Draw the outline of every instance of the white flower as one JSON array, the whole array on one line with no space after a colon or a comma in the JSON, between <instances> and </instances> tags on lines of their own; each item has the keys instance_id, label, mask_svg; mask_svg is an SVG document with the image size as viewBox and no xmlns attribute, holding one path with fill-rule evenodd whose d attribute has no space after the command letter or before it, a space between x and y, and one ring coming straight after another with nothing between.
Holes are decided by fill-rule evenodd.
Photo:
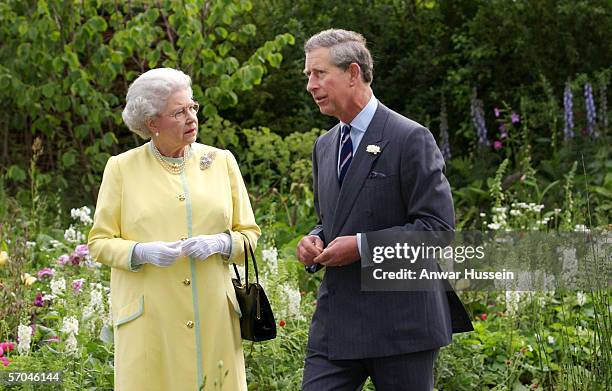
<instances>
[{"instance_id":1,"label":"white flower","mask_svg":"<svg viewBox=\"0 0 612 391\"><path fill-rule=\"evenodd\" d=\"M501 228L501 225L497 223L491 223L486 226L490 229L497 230Z\"/></svg>"},{"instance_id":2,"label":"white flower","mask_svg":"<svg viewBox=\"0 0 612 391\"><path fill-rule=\"evenodd\" d=\"M556 342L555 338L553 336L549 336L547 337L547 341L550 345L554 345Z\"/></svg>"},{"instance_id":3,"label":"white flower","mask_svg":"<svg viewBox=\"0 0 612 391\"><path fill-rule=\"evenodd\" d=\"M17 349L19 353L23 355L28 353L30 349L32 331L31 327L26 325L20 324L18 327L18 344Z\"/></svg>"},{"instance_id":4,"label":"white flower","mask_svg":"<svg viewBox=\"0 0 612 391\"><path fill-rule=\"evenodd\" d=\"M368 145L366 148L366 152L376 155L379 153L380 153L381 149L380 146L376 145Z\"/></svg>"},{"instance_id":5,"label":"white flower","mask_svg":"<svg viewBox=\"0 0 612 391\"><path fill-rule=\"evenodd\" d=\"M521 292L517 291L512 291L508 290L505 294L506 298L506 309L508 313L512 314L517 313L519 309L519 305L521 298Z\"/></svg>"},{"instance_id":6,"label":"white flower","mask_svg":"<svg viewBox=\"0 0 612 391\"><path fill-rule=\"evenodd\" d=\"M280 286L280 292L285 302L284 309L281 313L283 318L292 318L300 320L304 319L300 309L301 295L298 289L294 288L289 284L285 283Z\"/></svg>"},{"instance_id":7,"label":"white flower","mask_svg":"<svg viewBox=\"0 0 612 391\"><path fill-rule=\"evenodd\" d=\"M106 314L106 310L104 306L103 295L104 288L99 284L91 284L93 288L90 293L90 301L83 311L83 319L87 326L90 331L94 332L97 318L102 319L103 323L106 323L107 316Z\"/></svg>"},{"instance_id":8,"label":"white flower","mask_svg":"<svg viewBox=\"0 0 612 391\"><path fill-rule=\"evenodd\" d=\"M65 317L63 320L63 324L61 330L62 332L72 334L78 334L79 328L79 323L77 318L73 316L68 316L70 317Z\"/></svg>"},{"instance_id":9,"label":"white flower","mask_svg":"<svg viewBox=\"0 0 612 391\"><path fill-rule=\"evenodd\" d=\"M591 231L584 225L575 225L574 230L576 232L585 232L587 233Z\"/></svg>"},{"instance_id":10,"label":"white flower","mask_svg":"<svg viewBox=\"0 0 612 391\"><path fill-rule=\"evenodd\" d=\"M27 248L34 248L36 246L36 242L34 241L26 241L26 243L25 243Z\"/></svg>"},{"instance_id":11,"label":"white flower","mask_svg":"<svg viewBox=\"0 0 612 391\"><path fill-rule=\"evenodd\" d=\"M78 355L78 343L74 333L70 333L65 343L65 353L70 356L77 357Z\"/></svg>"},{"instance_id":12,"label":"white flower","mask_svg":"<svg viewBox=\"0 0 612 391\"><path fill-rule=\"evenodd\" d=\"M527 347L527 348L529 352L533 352L534 351L534 347L533 349L532 345L529 344Z\"/></svg>"},{"instance_id":13,"label":"white flower","mask_svg":"<svg viewBox=\"0 0 612 391\"><path fill-rule=\"evenodd\" d=\"M270 271L271 269L272 273L276 273L278 269L278 250L274 247L273 247L266 249L262 250L262 255L264 263L265 261L270 267Z\"/></svg>"},{"instance_id":14,"label":"white flower","mask_svg":"<svg viewBox=\"0 0 612 391\"><path fill-rule=\"evenodd\" d=\"M66 283L64 278L59 278L61 279L53 279L50 283L50 287L53 295L55 296L62 295L66 288Z\"/></svg>"},{"instance_id":15,"label":"white flower","mask_svg":"<svg viewBox=\"0 0 612 391\"><path fill-rule=\"evenodd\" d=\"M65 240L69 242L70 243L83 243L85 240L85 236L80 232L74 229L75 228L71 225L66 231L65 229L64 236Z\"/></svg>"},{"instance_id":16,"label":"white flower","mask_svg":"<svg viewBox=\"0 0 612 391\"><path fill-rule=\"evenodd\" d=\"M511 216L518 216L522 214L522 212L520 210L516 209L511 209L513 210L509 210L511 211L509 212Z\"/></svg>"},{"instance_id":17,"label":"white flower","mask_svg":"<svg viewBox=\"0 0 612 391\"><path fill-rule=\"evenodd\" d=\"M586 302L587 298L584 292L580 291L578 291L577 294L577 298L578 304L579 306L583 306Z\"/></svg>"},{"instance_id":18,"label":"white flower","mask_svg":"<svg viewBox=\"0 0 612 391\"><path fill-rule=\"evenodd\" d=\"M94 222L93 221L90 216L91 212L91 210L86 206L84 206L80 208L75 208L71 209L71 217L76 220L78 220L82 223L86 225L90 225Z\"/></svg>"},{"instance_id":19,"label":"white flower","mask_svg":"<svg viewBox=\"0 0 612 391\"><path fill-rule=\"evenodd\" d=\"M479 215L481 216L479 217L486 217L486 213L482 213L482 211Z\"/></svg>"},{"instance_id":20,"label":"white flower","mask_svg":"<svg viewBox=\"0 0 612 391\"><path fill-rule=\"evenodd\" d=\"M50 301L54 300L57 296L52 294L43 294L42 298L43 302Z\"/></svg>"}]
</instances>

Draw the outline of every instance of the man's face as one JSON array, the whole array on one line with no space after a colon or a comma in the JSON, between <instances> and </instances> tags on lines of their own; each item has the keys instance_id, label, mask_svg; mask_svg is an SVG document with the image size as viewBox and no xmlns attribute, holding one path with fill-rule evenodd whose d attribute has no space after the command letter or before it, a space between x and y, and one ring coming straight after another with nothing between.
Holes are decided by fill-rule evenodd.
<instances>
[{"instance_id":1,"label":"man's face","mask_svg":"<svg viewBox=\"0 0 612 391\"><path fill-rule=\"evenodd\" d=\"M330 48L318 48L306 53L305 67L304 72L308 79L307 90L312 96L319 108L321 113L332 116L342 120L343 114L346 114L350 101L351 96L350 81L350 72L341 69L333 65L330 60Z\"/></svg>"}]
</instances>

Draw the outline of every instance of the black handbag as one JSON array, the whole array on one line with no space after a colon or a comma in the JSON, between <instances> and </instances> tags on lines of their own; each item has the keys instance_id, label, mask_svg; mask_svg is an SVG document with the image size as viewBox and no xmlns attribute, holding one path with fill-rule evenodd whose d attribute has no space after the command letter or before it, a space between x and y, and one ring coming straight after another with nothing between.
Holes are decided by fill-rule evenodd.
<instances>
[{"instance_id":1,"label":"black handbag","mask_svg":"<svg viewBox=\"0 0 612 391\"><path fill-rule=\"evenodd\" d=\"M241 335L243 339L257 342L276 338L276 325L271 306L262 286L259 284L258 271L256 259L249 242L247 254L247 247L248 239L244 241L245 272L245 283L242 284L236 264L232 264L237 278L232 279L237 299L242 315L240 319ZM250 253L253 263L256 279L256 283L249 283L248 276L248 253Z\"/></svg>"}]
</instances>

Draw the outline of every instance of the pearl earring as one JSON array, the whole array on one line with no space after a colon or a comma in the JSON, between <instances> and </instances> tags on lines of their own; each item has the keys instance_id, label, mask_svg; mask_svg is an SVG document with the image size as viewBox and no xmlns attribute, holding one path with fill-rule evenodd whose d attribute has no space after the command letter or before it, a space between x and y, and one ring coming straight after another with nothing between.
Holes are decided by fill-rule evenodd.
<instances>
[{"instance_id":1,"label":"pearl earring","mask_svg":"<svg viewBox=\"0 0 612 391\"><path fill-rule=\"evenodd\" d=\"M155 135L157 137L159 137L159 132L156 132Z\"/></svg>"}]
</instances>

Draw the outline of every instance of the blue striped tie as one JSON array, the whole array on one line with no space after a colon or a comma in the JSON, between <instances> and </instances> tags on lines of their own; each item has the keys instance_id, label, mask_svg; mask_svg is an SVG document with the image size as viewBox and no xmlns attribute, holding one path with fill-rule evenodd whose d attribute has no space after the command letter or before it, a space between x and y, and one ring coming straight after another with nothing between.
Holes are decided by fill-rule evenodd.
<instances>
[{"instance_id":1,"label":"blue striped tie","mask_svg":"<svg viewBox=\"0 0 612 391\"><path fill-rule=\"evenodd\" d=\"M340 185L341 185L350 165L352 159L353 153L353 147L350 135L351 125L343 125L341 131L341 145L339 161L339 181Z\"/></svg>"}]
</instances>

